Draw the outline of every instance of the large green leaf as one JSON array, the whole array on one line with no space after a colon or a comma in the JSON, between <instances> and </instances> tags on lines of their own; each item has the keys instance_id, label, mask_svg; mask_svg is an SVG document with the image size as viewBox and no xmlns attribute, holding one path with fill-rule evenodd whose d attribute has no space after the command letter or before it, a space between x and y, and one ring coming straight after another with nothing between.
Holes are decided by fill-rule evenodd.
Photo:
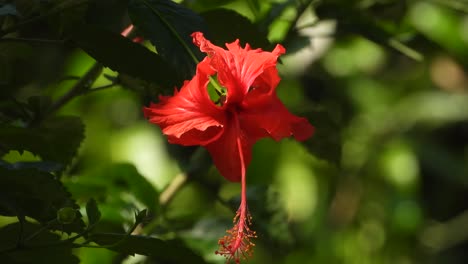
<instances>
[{"instance_id":1,"label":"large green leaf","mask_svg":"<svg viewBox=\"0 0 468 264\"><path fill-rule=\"evenodd\" d=\"M76 153L79 146L84 137L84 125L79 117L62 116L46 120L38 127L27 128L23 127L5 126L0 126L0 154L4 154L11 150L23 151L26 150L38 155L45 161L60 163L64 167L69 163Z\"/></svg>"},{"instance_id":2,"label":"large green leaf","mask_svg":"<svg viewBox=\"0 0 468 264\"><path fill-rule=\"evenodd\" d=\"M206 27L203 20L199 15L188 9L170 0L131 0L129 3L129 14L133 23L143 34L146 39L149 39L156 48L158 53L168 61L171 66L177 70L178 77L184 80L190 79L195 72L196 60L201 60L203 56L196 46L192 44L190 35L194 32L198 31L205 32Z\"/></svg>"},{"instance_id":3,"label":"large green leaf","mask_svg":"<svg viewBox=\"0 0 468 264\"><path fill-rule=\"evenodd\" d=\"M209 39L215 44L224 46L225 43L230 43L237 39L238 39L243 43L249 43L252 48L268 48L271 46L265 33L258 30L258 28L247 18L234 11L225 9L216 9L205 12L201 14L205 20L209 27Z\"/></svg>"},{"instance_id":4,"label":"large green leaf","mask_svg":"<svg viewBox=\"0 0 468 264\"><path fill-rule=\"evenodd\" d=\"M71 37L75 44L105 66L121 73L125 73L131 76L155 83L161 86L171 88L178 84L182 81L176 79L175 70L161 56L152 52L141 45L136 43L118 34L112 32L87 25L83 25L74 28Z\"/></svg>"},{"instance_id":5,"label":"large green leaf","mask_svg":"<svg viewBox=\"0 0 468 264\"><path fill-rule=\"evenodd\" d=\"M18 170L5 168L0 165L0 215L13 216L28 216L44 224L48 223L48 228L62 230L68 233L73 232L81 232L84 228L84 224L78 211L74 220L68 224L50 223L53 220L57 218L57 212L62 208L68 207L74 209L79 209L78 205L71 199L70 195L59 180L52 174L32 169L22 169Z\"/></svg>"},{"instance_id":6,"label":"large green leaf","mask_svg":"<svg viewBox=\"0 0 468 264\"><path fill-rule=\"evenodd\" d=\"M36 224L25 222L21 226L18 222L6 226L0 229L0 253L0 258L3 263L33 263L40 264L44 263L51 264L61 264L66 263L68 264L79 263L79 259L74 255L72 253L72 243L60 243L60 236L56 234L51 233L46 230L40 232L41 226ZM21 247L17 246L18 239L22 231L23 239L39 231L39 233L29 240L23 242Z\"/></svg>"},{"instance_id":7,"label":"large green leaf","mask_svg":"<svg viewBox=\"0 0 468 264\"><path fill-rule=\"evenodd\" d=\"M166 263L185 263L198 264L207 263L198 255L178 241L166 241L151 237L145 236L140 236L121 234L97 233L90 236L91 241L103 246L108 246L109 249L122 253L131 255L136 254L146 255L152 257L156 260Z\"/></svg>"}]
</instances>

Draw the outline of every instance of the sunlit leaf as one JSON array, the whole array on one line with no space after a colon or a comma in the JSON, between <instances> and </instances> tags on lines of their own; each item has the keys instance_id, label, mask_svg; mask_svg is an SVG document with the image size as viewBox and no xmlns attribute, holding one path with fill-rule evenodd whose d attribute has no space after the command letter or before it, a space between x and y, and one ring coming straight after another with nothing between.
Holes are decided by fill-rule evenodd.
<instances>
[{"instance_id":1,"label":"sunlit leaf","mask_svg":"<svg viewBox=\"0 0 468 264\"><path fill-rule=\"evenodd\" d=\"M333 2L321 4L316 10L318 16L322 19L336 19L338 22L338 35L357 34L362 36L380 45L399 52L408 57L415 60L420 61L424 58L422 54L398 39L398 35L403 33L399 31L399 25L393 21L380 19L374 17L355 6L352 5L355 3L349 2L343 2L339 4Z\"/></svg>"}]
</instances>

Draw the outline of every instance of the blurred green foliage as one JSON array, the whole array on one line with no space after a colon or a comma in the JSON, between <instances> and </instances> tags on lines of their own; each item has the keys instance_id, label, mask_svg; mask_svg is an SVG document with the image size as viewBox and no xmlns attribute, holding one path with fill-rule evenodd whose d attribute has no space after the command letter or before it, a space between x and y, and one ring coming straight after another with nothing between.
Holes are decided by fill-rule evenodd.
<instances>
[{"instance_id":1,"label":"blurred green foliage","mask_svg":"<svg viewBox=\"0 0 468 264\"><path fill-rule=\"evenodd\" d=\"M230 0L217 1L196 0L3 0L0 6L0 263L224 263L225 259L214 254L218 240L230 227L239 199L240 185L227 181L215 170L205 149L169 145L157 127L144 120L141 109L162 94L169 94L194 72L195 63L204 56L192 45L188 33L200 29L217 45L240 39L241 43L269 51L280 42L287 49L278 66L282 80L277 89L278 95L293 113L306 117L316 128L315 135L306 142L262 140L255 145L253 159L248 170L248 197L254 227L259 235L251 263L373 263L411 264L416 263L466 263L468 255L468 2L464 0ZM119 33L130 24L136 25L129 38L120 37ZM144 37L144 43L131 42L134 37Z\"/></svg>"}]
</instances>

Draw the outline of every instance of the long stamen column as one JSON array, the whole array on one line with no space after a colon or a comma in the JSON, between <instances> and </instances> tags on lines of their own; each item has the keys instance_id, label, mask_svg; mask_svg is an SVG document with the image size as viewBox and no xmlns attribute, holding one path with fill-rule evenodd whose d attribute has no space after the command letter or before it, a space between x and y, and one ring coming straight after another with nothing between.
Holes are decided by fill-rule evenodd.
<instances>
[{"instance_id":1,"label":"long stamen column","mask_svg":"<svg viewBox=\"0 0 468 264\"><path fill-rule=\"evenodd\" d=\"M251 222L252 218L248 210L246 195L246 171L244 159L242 151L240 139L238 137L237 142L238 150L240 154L240 159L242 168L241 173L241 202L239 207L233 220L234 226L230 230L226 231L228 233L218 241L220 249L215 253L227 257L227 264L232 260L239 264L241 259L245 259L251 256L251 249L255 244L249 240L257 237L256 232L250 229Z\"/></svg>"}]
</instances>

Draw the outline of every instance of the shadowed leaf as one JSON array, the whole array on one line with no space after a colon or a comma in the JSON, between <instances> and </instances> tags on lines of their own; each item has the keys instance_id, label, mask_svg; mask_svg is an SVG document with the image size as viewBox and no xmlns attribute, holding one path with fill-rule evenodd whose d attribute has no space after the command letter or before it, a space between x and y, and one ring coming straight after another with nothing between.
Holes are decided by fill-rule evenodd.
<instances>
[{"instance_id":1,"label":"shadowed leaf","mask_svg":"<svg viewBox=\"0 0 468 264\"><path fill-rule=\"evenodd\" d=\"M194 59L201 60L203 56L196 46L192 44L191 33L198 31L206 32L206 27L202 18L191 10L169 0L131 0L129 4L129 14L133 23L143 34L145 38L150 40L155 47L157 51L173 68L177 69L178 78L184 80L190 79L195 72L196 63Z\"/></svg>"},{"instance_id":2,"label":"shadowed leaf","mask_svg":"<svg viewBox=\"0 0 468 264\"><path fill-rule=\"evenodd\" d=\"M249 43L251 47L267 49L271 46L265 33L260 32L252 22L247 18L234 11L225 9L216 9L205 12L201 14L205 20L209 27L209 37L210 41L217 45L224 46L225 43L230 43L239 38L242 44ZM229 31L225 29L229 27Z\"/></svg>"},{"instance_id":3,"label":"shadowed leaf","mask_svg":"<svg viewBox=\"0 0 468 264\"><path fill-rule=\"evenodd\" d=\"M89 223L90 226L95 224L100 220L101 216L101 214L99 210L96 201L93 199L91 199L87 202L86 207L86 211Z\"/></svg>"},{"instance_id":4,"label":"shadowed leaf","mask_svg":"<svg viewBox=\"0 0 468 264\"><path fill-rule=\"evenodd\" d=\"M79 208L75 201L71 199L70 195L59 180L52 174L31 169L11 170L0 166L0 215L11 216L28 216L44 224L54 220L57 216L57 211L64 207ZM77 216L73 222L69 224L52 224L48 226L52 229L58 229L68 233L73 232L81 232L84 228L84 224L78 212Z\"/></svg>"},{"instance_id":5,"label":"shadowed leaf","mask_svg":"<svg viewBox=\"0 0 468 264\"><path fill-rule=\"evenodd\" d=\"M63 116L47 120L42 123L40 127L29 128L9 126L0 126L0 154L4 154L11 150L16 150L21 152L25 150L29 151L41 157L43 161L59 163L65 167L75 155L81 142L84 138L84 126L79 117L67 117Z\"/></svg>"},{"instance_id":6,"label":"shadowed leaf","mask_svg":"<svg viewBox=\"0 0 468 264\"><path fill-rule=\"evenodd\" d=\"M60 243L60 236L49 232L46 230L39 233L31 239L23 242L24 244L21 249L11 250L4 253L0 253L0 257L4 263L37 263L64 264L62 263L72 264L81 262L76 256L72 254L72 243ZM1 252L7 249L15 249L21 230L19 223L14 223L0 228L0 252ZM27 237L42 229L40 225L25 222L22 226L23 237ZM47 244L53 244L53 246L46 247Z\"/></svg>"},{"instance_id":7,"label":"shadowed leaf","mask_svg":"<svg viewBox=\"0 0 468 264\"><path fill-rule=\"evenodd\" d=\"M71 37L75 44L105 66L121 73L125 73L131 76L155 83L161 86L171 88L181 83L181 80L177 80L174 69L159 55L152 52L139 44L134 43L130 40L118 34L91 26L82 25L82 26L74 28Z\"/></svg>"},{"instance_id":8,"label":"shadowed leaf","mask_svg":"<svg viewBox=\"0 0 468 264\"><path fill-rule=\"evenodd\" d=\"M175 241L166 241L151 237L120 234L97 233L90 236L91 241L103 246L109 246L108 248L114 251L130 255L139 254L152 257L157 260L167 263L182 263L201 264L206 263L201 257L186 247L181 242Z\"/></svg>"}]
</instances>

